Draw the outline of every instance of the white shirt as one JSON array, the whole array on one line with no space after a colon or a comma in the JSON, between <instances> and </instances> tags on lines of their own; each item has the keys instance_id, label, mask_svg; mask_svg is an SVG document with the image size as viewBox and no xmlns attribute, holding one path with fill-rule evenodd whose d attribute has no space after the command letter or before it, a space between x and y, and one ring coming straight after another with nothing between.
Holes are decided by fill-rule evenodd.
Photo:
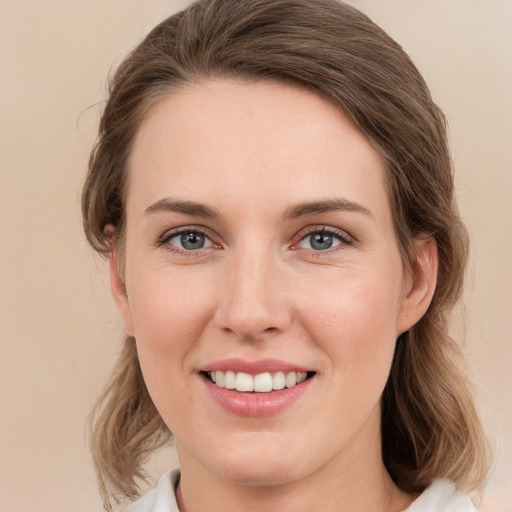
<instances>
[{"instance_id":1,"label":"white shirt","mask_svg":"<svg viewBox=\"0 0 512 512\"><path fill-rule=\"evenodd\" d=\"M463 492L457 492L453 483L446 479L439 479L433 481L431 485L403 512L475 512L476 510L468 495ZM175 489L180 477L179 467L162 476L157 486L139 499L127 507L123 512L179 512L175 495Z\"/></svg>"}]
</instances>

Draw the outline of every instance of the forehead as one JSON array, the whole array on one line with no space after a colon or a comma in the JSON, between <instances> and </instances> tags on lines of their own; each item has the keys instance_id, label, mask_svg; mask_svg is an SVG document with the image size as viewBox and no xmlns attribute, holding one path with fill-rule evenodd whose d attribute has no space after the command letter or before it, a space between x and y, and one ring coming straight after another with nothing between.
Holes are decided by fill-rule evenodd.
<instances>
[{"instance_id":1,"label":"forehead","mask_svg":"<svg viewBox=\"0 0 512 512\"><path fill-rule=\"evenodd\" d=\"M142 209L166 194L200 202L221 201L238 197L247 205L250 199L261 203L262 199L269 205L284 201L295 202L335 195L349 196L348 200L373 203L374 208L388 208L384 184L385 166L383 159L346 115L328 101L306 90L270 82L209 81L173 92L156 104L139 128L130 161L130 191L128 201L137 201Z\"/></svg>"}]
</instances>

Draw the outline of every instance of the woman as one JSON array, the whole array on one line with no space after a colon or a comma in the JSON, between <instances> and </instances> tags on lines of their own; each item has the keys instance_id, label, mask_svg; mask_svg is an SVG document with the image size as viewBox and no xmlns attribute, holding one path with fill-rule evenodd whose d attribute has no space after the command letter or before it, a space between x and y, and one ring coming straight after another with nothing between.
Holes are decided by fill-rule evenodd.
<instances>
[{"instance_id":1,"label":"woman","mask_svg":"<svg viewBox=\"0 0 512 512\"><path fill-rule=\"evenodd\" d=\"M136 497L145 458L174 435L181 468L164 475L155 489L128 508L129 512L152 511L249 510L474 511L468 492L483 486L489 463L487 446L465 376L458 369L461 352L447 333L447 315L460 296L467 253L467 234L457 212L444 118L411 60L394 41L359 11L333 0L210 0L197 2L158 25L121 65L114 76L83 194L84 227L91 246L110 259L112 292L128 335L109 386L99 401L93 433L93 453L107 509L112 498Z\"/></svg>"}]
</instances>

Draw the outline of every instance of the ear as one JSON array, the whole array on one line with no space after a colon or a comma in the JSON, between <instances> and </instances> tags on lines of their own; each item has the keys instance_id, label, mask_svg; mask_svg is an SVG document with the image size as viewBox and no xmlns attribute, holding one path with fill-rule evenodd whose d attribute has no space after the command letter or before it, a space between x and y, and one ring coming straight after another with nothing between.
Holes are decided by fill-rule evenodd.
<instances>
[{"instance_id":1,"label":"ear","mask_svg":"<svg viewBox=\"0 0 512 512\"><path fill-rule=\"evenodd\" d=\"M399 314L397 320L397 336L406 331L419 321L426 312L432 300L436 286L438 266L438 254L436 240L430 236L416 238L415 243L416 254L404 279L404 283Z\"/></svg>"},{"instance_id":2,"label":"ear","mask_svg":"<svg viewBox=\"0 0 512 512\"><path fill-rule=\"evenodd\" d=\"M112 249L109 256L111 292L116 306L120 314L126 331L129 336L134 337L134 332L129 302L124 279L121 273L122 269L120 269L118 258L118 253L114 243L112 245Z\"/></svg>"}]
</instances>

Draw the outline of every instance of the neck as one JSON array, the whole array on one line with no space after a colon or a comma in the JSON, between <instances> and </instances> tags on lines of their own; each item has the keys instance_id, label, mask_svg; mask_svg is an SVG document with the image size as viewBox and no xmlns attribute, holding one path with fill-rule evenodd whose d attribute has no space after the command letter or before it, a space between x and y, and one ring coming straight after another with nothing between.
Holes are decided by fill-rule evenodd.
<instances>
[{"instance_id":1,"label":"neck","mask_svg":"<svg viewBox=\"0 0 512 512\"><path fill-rule=\"evenodd\" d=\"M298 480L280 484L248 485L226 480L206 468L196 459L190 456L178 445L182 474L177 494L179 508L180 512L200 512L206 510L210 512L266 512L270 510L284 510L296 512L336 511L347 510L354 512L399 512L404 510L412 503L413 497L399 490L389 476L382 461L379 424L370 422L369 428L376 428L377 435L368 436L368 431L363 437L366 441L370 438L374 442L352 443L344 452L335 456L322 467Z\"/></svg>"}]
</instances>

